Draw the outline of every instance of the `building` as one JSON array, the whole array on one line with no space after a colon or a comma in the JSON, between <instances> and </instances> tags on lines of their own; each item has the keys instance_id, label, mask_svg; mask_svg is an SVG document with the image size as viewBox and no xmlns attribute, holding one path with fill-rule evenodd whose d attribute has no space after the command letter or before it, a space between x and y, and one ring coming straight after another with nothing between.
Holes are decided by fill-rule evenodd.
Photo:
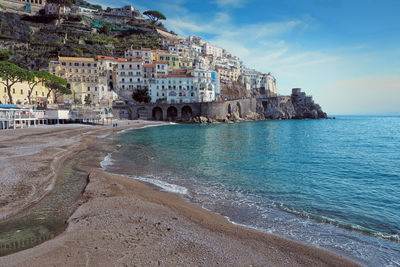
<instances>
[{"instance_id":1,"label":"building","mask_svg":"<svg viewBox=\"0 0 400 267\"><path fill-rule=\"evenodd\" d=\"M146 87L145 79L143 77L143 61L139 60L135 60L137 61L132 61L118 62L115 71L115 78L116 88L119 94L126 99L132 99L132 94L133 90L138 89L145 89Z\"/></svg>"},{"instance_id":2,"label":"building","mask_svg":"<svg viewBox=\"0 0 400 267\"><path fill-rule=\"evenodd\" d=\"M132 18L135 11L134 7L130 5L126 5L126 6L119 8L111 8L108 10L106 10L107 13L111 15L123 17Z\"/></svg>"},{"instance_id":3,"label":"building","mask_svg":"<svg viewBox=\"0 0 400 267\"><path fill-rule=\"evenodd\" d=\"M68 103L83 104L87 103L89 98L91 103L98 104L101 98L100 94L102 90L106 90L108 85L105 79L100 79L100 75L98 63L94 58L68 57L59 57L58 61L51 61L49 65L49 72L67 80L68 84L72 92L72 95L65 95L63 99L63 103Z\"/></svg>"},{"instance_id":4,"label":"building","mask_svg":"<svg viewBox=\"0 0 400 267\"><path fill-rule=\"evenodd\" d=\"M265 93L265 97L277 96L279 95L278 90L276 84L276 80L275 78L271 73L265 74L260 73L254 70L252 70L246 69L241 76L242 78L242 82L247 90L249 91L253 89L261 89L266 92Z\"/></svg>"},{"instance_id":5,"label":"building","mask_svg":"<svg viewBox=\"0 0 400 267\"><path fill-rule=\"evenodd\" d=\"M11 96L13 100L13 103L10 101L7 89L4 85L0 83L0 104L29 104L28 94L30 89L28 82L24 82L20 83L17 83L12 87L11 92ZM47 103L52 104L53 102L53 97L47 100L47 95L49 91L42 83L40 83L34 87L33 91L31 94L31 104L38 105Z\"/></svg>"},{"instance_id":6,"label":"building","mask_svg":"<svg viewBox=\"0 0 400 267\"><path fill-rule=\"evenodd\" d=\"M154 78L149 83L149 94L151 98L151 102L155 103L160 101L170 103L182 103L205 102L211 102L216 100L220 93L219 76L216 72L198 69L190 72L187 72L183 70L171 71L167 76Z\"/></svg>"},{"instance_id":7,"label":"building","mask_svg":"<svg viewBox=\"0 0 400 267\"><path fill-rule=\"evenodd\" d=\"M68 6L63 6L59 4L55 3L51 3L47 2L45 6L45 14L48 15L54 15L56 16L69 14L71 12L71 8L67 7Z\"/></svg>"},{"instance_id":8,"label":"building","mask_svg":"<svg viewBox=\"0 0 400 267\"><path fill-rule=\"evenodd\" d=\"M123 53L125 54L125 58L129 61L133 61L140 60L144 61L144 63L151 64L154 59L156 59L155 52L156 54L156 51L149 48L133 49L132 48Z\"/></svg>"}]
</instances>

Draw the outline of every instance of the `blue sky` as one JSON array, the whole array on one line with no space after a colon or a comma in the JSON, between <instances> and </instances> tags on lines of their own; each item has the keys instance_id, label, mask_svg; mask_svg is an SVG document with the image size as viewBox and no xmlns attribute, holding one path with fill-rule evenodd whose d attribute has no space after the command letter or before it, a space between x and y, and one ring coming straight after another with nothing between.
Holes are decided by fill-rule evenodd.
<instances>
[{"instance_id":1,"label":"blue sky","mask_svg":"<svg viewBox=\"0 0 400 267\"><path fill-rule=\"evenodd\" d=\"M151 9L163 12L168 19L163 23L171 30L183 36L195 35L202 37L240 57L247 66L263 72L271 72L277 79L280 94L289 94L292 87L301 87L309 94L330 114L400 114L400 0L394 0L226 0L160 0L156 1L140 0L135 1L115 0L101 0L95 2L107 6L115 7L130 4L142 11Z\"/></svg>"}]
</instances>

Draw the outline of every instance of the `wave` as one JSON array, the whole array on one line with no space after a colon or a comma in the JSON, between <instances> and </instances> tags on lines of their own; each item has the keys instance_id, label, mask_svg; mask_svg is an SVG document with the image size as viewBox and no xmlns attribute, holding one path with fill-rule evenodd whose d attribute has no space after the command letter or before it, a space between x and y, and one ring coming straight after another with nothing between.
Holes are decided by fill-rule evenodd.
<instances>
[{"instance_id":1,"label":"wave","mask_svg":"<svg viewBox=\"0 0 400 267\"><path fill-rule=\"evenodd\" d=\"M100 166L101 166L103 170L106 170L106 168L112 165L113 165L114 161L112 158L112 153L108 153L104 158L103 161L100 162Z\"/></svg>"},{"instance_id":2,"label":"wave","mask_svg":"<svg viewBox=\"0 0 400 267\"><path fill-rule=\"evenodd\" d=\"M324 223L336 226L337 227L343 228L347 230L358 232L372 236L391 241L395 242L400 243L400 234L392 234L378 231L356 224L345 222L335 219L330 218L325 216L313 214L308 212L303 211L299 211L289 207L283 204L280 204L276 206L284 211L295 215L302 218L311 219L319 223Z\"/></svg>"},{"instance_id":3,"label":"wave","mask_svg":"<svg viewBox=\"0 0 400 267\"><path fill-rule=\"evenodd\" d=\"M152 184L168 192L184 195L188 195L188 189L185 187L174 184L173 184L160 180L153 176L149 177L136 176L130 175L120 175L122 176L133 179Z\"/></svg>"}]
</instances>

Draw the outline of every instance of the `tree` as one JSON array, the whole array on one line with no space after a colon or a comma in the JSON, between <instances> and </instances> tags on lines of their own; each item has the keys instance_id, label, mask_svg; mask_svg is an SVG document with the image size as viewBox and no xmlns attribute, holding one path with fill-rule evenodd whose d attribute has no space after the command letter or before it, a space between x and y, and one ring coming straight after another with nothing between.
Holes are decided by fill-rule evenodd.
<instances>
[{"instance_id":1,"label":"tree","mask_svg":"<svg viewBox=\"0 0 400 267\"><path fill-rule=\"evenodd\" d=\"M50 81L50 75L48 72L44 71L35 71L31 72L28 72L27 76L28 76L27 80L29 88L27 97L29 102L30 105L31 103L31 97L34 89L37 85L41 83L46 83L49 79Z\"/></svg>"},{"instance_id":2,"label":"tree","mask_svg":"<svg viewBox=\"0 0 400 267\"><path fill-rule=\"evenodd\" d=\"M72 94L72 92L67 86L67 81L64 79L49 73L48 79L47 80L45 84L49 91L48 90L47 97L48 100L50 96L52 92L53 93L55 103L57 100L58 96L66 94Z\"/></svg>"},{"instance_id":3,"label":"tree","mask_svg":"<svg viewBox=\"0 0 400 267\"><path fill-rule=\"evenodd\" d=\"M13 53L12 52L12 51L1 49L0 50L0 61L5 61L9 60L9 59Z\"/></svg>"},{"instance_id":4,"label":"tree","mask_svg":"<svg viewBox=\"0 0 400 267\"><path fill-rule=\"evenodd\" d=\"M86 105L90 105L92 101L91 100L89 95L86 95L84 100Z\"/></svg>"},{"instance_id":5,"label":"tree","mask_svg":"<svg viewBox=\"0 0 400 267\"><path fill-rule=\"evenodd\" d=\"M151 100L151 98L148 93L148 89L135 89L133 92L132 97L136 102L140 102L149 103Z\"/></svg>"},{"instance_id":6,"label":"tree","mask_svg":"<svg viewBox=\"0 0 400 267\"><path fill-rule=\"evenodd\" d=\"M153 10L148 10L150 11L146 11L142 14L146 15L153 23L159 22L157 21L161 20L166 20L166 18L161 12Z\"/></svg>"},{"instance_id":7,"label":"tree","mask_svg":"<svg viewBox=\"0 0 400 267\"><path fill-rule=\"evenodd\" d=\"M6 88L7 93L9 98L9 103L14 104L11 92L12 87L18 82L22 82L28 79L28 71L24 69L23 69L16 65L9 62L4 61L0 61L0 76L1 80L0 83L4 85Z\"/></svg>"}]
</instances>

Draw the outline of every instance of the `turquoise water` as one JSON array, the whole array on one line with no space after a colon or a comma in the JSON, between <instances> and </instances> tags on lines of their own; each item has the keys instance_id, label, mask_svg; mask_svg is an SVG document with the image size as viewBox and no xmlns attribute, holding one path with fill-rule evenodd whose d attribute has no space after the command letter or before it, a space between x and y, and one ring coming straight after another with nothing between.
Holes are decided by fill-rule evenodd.
<instances>
[{"instance_id":1,"label":"turquoise water","mask_svg":"<svg viewBox=\"0 0 400 267\"><path fill-rule=\"evenodd\" d=\"M175 125L149 128L125 132L114 139L119 148L102 163L107 171L123 174L144 181L154 183L167 190L178 193L188 200L228 217L233 222L324 248L369 266L400 266L400 117L342 117L332 120L263 121L229 124L197 125Z\"/></svg>"}]
</instances>

